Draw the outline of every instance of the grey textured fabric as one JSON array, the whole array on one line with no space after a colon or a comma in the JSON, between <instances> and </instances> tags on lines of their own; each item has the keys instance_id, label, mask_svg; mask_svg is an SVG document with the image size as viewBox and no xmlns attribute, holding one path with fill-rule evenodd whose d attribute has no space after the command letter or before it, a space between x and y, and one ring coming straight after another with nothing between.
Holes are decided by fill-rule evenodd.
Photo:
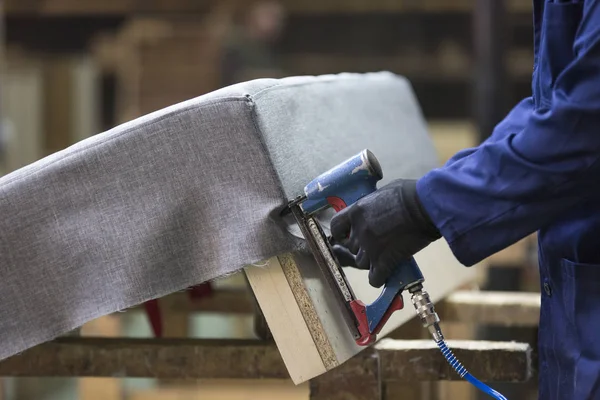
<instances>
[{"instance_id":1,"label":"grey textured fabric","mask_svg":"<svg viewBox=\"0 0 600 400\"><path fill-rule=\"evenodd\" d=\"M280 80L263 79L239 84L160 110L85 140L1 178L0 191L0 360L74 329L88 321L233 272L277 254L302 248L302 242L289 233L277 215L288 199L299 194L310 179L363 148L370 148L382 163L385 179L421 175L438 164L435 151L428 137L420 111L407 80L388 73L285 78Z\"/></svg>"}]
</instances>

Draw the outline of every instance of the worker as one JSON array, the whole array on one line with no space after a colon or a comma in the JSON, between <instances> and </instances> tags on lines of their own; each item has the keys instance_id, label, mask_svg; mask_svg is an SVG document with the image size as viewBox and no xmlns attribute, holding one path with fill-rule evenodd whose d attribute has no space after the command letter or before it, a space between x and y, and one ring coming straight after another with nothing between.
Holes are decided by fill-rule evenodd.
<instances>
[{"instance_id":1,"label":"worker","mask_svg":"<svg viewBox=\"0 0 600 400\"><path fill-rule=\"evenodd\" d=\"M539 398L546 400L600 400L600 0L568 1L534 0L534 59L532 95L520 101L493 130L491 137L476 147L460 151L441 167L433 170L416 180L397 179L336 215L331 222L332 237L343 247L336 246L336 252L350 256L354 267L369 269L369 282L376 287L381 286L394 266L442 237L447 241L455 257L465 266L471 266L537 231L541 290L541 311L539 325Z\"/></svg>"}]
</instances>

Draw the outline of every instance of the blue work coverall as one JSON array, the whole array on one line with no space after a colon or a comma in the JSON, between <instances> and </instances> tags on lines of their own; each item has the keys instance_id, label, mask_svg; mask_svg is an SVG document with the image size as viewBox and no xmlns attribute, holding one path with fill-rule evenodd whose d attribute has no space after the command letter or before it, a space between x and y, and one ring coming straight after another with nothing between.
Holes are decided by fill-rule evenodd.
<instances>
[{"instance_id":1,"label":"blue work coverall","mask_svg":"<svg viewBox=\"0 0 600 400\"><path fill-rule=\"evenodd\" d=\"M417 190L425 208L461 263L469 266L537 231L539 240L539 264L542 296L539 330L539 398L547 400L600 399L600 49L600 1L588 0L566 2L534 0L534 60L532 96L519 102L495 128L491 137L476 148L461 151L441 168L432 171L418 181Z\"/></svg>"}]
</instances>

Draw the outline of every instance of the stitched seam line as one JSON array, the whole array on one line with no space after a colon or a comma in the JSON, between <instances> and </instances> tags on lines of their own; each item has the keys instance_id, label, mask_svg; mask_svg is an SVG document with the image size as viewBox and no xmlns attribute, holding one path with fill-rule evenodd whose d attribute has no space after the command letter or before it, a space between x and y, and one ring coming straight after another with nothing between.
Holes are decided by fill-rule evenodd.
<instances>
[{"instance_id":1,"label":"stitched seam line","mask_svg":"<svg viewBox=\"0 0 600 400\"><path fill-rule=\"evenodd\" d=\"M279 174L275 168L272 158L264 139L264 135L261 128L257 118L256 105L254 100L254 96L249 94L245 96L246 103L251 107L250 113L253 125L254 125L254 133L259 141L260 144L264 151L265 155L269 162L269 166L271 170L277 178L277 182L280 193L282 199L286 199L285 192L281 178Z\"/></svg>"}]
</instances>

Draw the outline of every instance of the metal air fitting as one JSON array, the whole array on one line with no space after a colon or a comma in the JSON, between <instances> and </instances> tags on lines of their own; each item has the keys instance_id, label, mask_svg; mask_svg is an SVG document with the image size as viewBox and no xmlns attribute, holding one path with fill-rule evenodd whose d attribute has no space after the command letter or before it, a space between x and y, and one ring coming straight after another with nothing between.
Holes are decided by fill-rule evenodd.
<instances>
[{"instance_id":1,"label":"metal air fitting","mask_svg":"<svg viewBox=\"0 0 600 400\"><path fill-rule=\"evenodd\" d=\"M429 294L424 290L419 290L412 293L411 299L416 311L416 312L420 319L423 327L427 328L433 337L433 339L437 342L444 340L439 324L440 320L439 317L435 311L434 306L430 299Z\"/></svg>"}]
</instances>

